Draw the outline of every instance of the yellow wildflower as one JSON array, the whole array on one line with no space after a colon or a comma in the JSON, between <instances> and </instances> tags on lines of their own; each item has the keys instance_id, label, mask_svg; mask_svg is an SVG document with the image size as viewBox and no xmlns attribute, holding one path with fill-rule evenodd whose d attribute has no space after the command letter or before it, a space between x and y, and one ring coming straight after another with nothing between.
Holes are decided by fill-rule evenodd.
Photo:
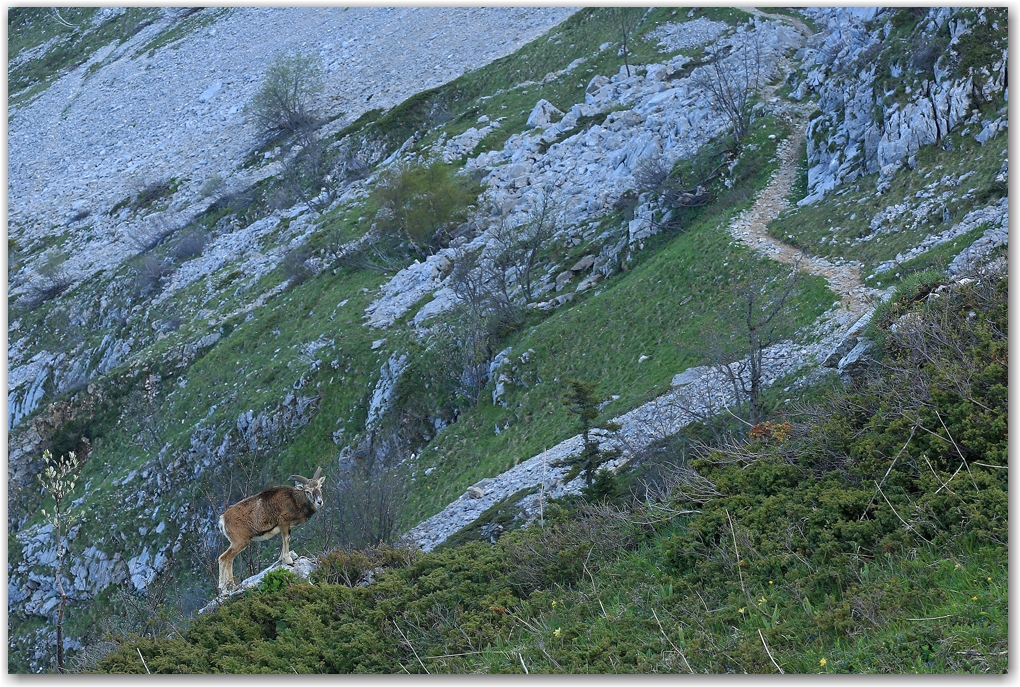
<instances>
[{"instance_id":1,"label":"yellow wildflower","mask_svg":"<svg viewBox=\"0 0 1020 687\"><path fill-rule=\"evenodd\" d=\"M552 607L554 607L558 604L557 603L554 599L551 604Z\"/></svg>"},{"instance_id":2,"label":"yellow wildflower","mask_svg":"<svg viewBox=\"0 0 1020 687\"><path fill-rule=\"evenodd\" d=\"M556 628L553 633L555 635L553 636L559 637L561 633L561 629L560 628Z\"/></svg>"},{"instance_id":3,"label":"yellow wildflower","mask_svg":"<svg viewBox=\"0 0 1020 687\"><path fill-rule=\"evenodd\" d=\"M978 597L977 596L973 596L972 599L972 601L977 601L978 599Z\"/></svg>"},{"instance_id":4,"label":"yellow wildflower","mask_svg":"<svg viewBox=\"0 0 1020 687\"><path fill-rule=\"evenodd\" d=\"M827 663L825 658L824 657L820 659L819 663L821 667L824 667L826 664Z\"/></svg>"},{"instance_id":5,"label":"yellow wildflower","mask_svg":"<svg viewBox=\"0 0 1020 687\"><path fill-rule=\"evenodd\" d=\"M744 614L746 610L746 608L744 607L742 607L738 609L738 611L740 614Z\"/></svg>"}]
</instances>

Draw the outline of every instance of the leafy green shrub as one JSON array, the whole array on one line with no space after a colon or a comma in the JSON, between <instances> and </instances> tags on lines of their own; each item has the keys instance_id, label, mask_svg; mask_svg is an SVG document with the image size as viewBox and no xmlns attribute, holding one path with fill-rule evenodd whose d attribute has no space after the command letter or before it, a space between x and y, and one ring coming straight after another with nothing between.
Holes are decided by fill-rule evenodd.
<instances>
[{"instance_id":1,"label":"leafy green shrub","mask_svg":"<svg viewBox=\"0 0 1020 687\"><path fill-rule=\"evenodd\" d=\"M317 119L311 108L310 100L321 92L324 86L321 66L316 56L297 53L288 55L280 54L275 57L267 70L259 89L246 108L268 133L293 133L308 132L315 126Z\"/></svg>"},{"instance_id":2,"label":"leafy green shrub","mask_svg":"<svg viewBox=\"0 0 1020 687\"><path fill-rule=\"evenodd\" d=\"M469 652L493 643L512 628L512 620L504 611L516 601L508 589L498 552L489 545L471 544L452 551L404 558L407 564L380 578L370 587L350 587L343 584L281 585L277 590L230 601L170 640L128 642L104 658L98 667L101 672L159 673L202 672L258 673L263 672L422 672L436 668L431 656Z\"/></svg>"},{"instance_id":3,"label":"leafy green shrub","mask_svg":"<svg viewBox=\"0 0 1020 687\"><path fill-rule=\"evenodd\" d=\"M835 395L827 408L814 414L822 419L786 443L770 446L755 444L712 454L693 465L727 497L717 500L667 547L679 570L695 572L700 580L734 573L740 564L734 548L742 541L749 569L783 569L792 557L801 556L818 573L812 576L821 590L829 583L834 571L859 554L878 555L927 542L945 546L964 535L986 542L1006 541L1006 426L1007 328L1005 280L995 284L973 285L946 292L932 302L913 301L910 316L888 335L883 374L849 393Z\"/></svg>"},{"instance_id":4,"label":"leafy green shrub","mask_svg":"<svg viewBox=\"0 0 1020 687\"><path fill-rule=\"evenodd\" d=\"M594 502L617 502L626 496L621 481L616 474L607 469L601 469L596 472L591 484L582 488L582 495L588 500Z\"/></svg>"},{"instance_id":5,"label":"leafy green shrub","mask_svg":"<svg viewBox=\"0 0 1020 687\"><path fill-rule=\"evenodd\" d=\"M283 568L278 568L267 573L260 582L258 589L259 593L272 594L294 583L298 580L297 576L292 572Z\"/></svg>"},{"instance_id":6,"label":"leafy green shrub","mask_svg":"<svg viewBox=\"0 0 1020 687\"><path fill-rule=\"evenodd\" d=\"M436 162L425 166L418 165L395 167L382 175L371 194L371 201L377 209L376 222L378 229L384 234L402 236L419 256L425 257L435 252L447 243L452 229L466 220L478 194L477 185L469 180L454 175L454 169L449 165Z\"/></svg>"}]
</instances>

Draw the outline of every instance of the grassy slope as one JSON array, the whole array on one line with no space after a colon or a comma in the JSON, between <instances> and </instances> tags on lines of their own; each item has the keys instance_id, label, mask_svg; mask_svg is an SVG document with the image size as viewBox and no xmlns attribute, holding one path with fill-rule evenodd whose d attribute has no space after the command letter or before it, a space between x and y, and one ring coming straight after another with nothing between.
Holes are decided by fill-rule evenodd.
<instances>
[{"instance_id":1,"label":"grassy slope","mask_svg":"<svg viewBox=\"0 0 1020 687\"><path fill-rule=\"evenodd\" d=\"M994 180L1005 158L1007 138L1000 135L981 145L970 136L959 135L962 128L948 136L942 146L928 146L919 151L917 169L896 174L884 195L876 192L878 174L869 175L838 189L824 200L807 207L792 209L769 225L769 233L805 251L833 259L858 260L863 263L862 274L869 278L875 266L917 245L928 235L940 233L957 223L970 211L993 202L1006 194L1006 188ZM918 197L937 197L949 191L949 198L933 204L931 213L915 222L909 211L891 223L895 229L867 242L854 243L854 239L872 234L869 224L877 213L894 203L917 203ZM971 235L968 240L933 251L894 271L865 281L870 286L888 286L898 280L893 275L949 262L964 247L977 237ZM962 183L958 183L959 176L968 175ZM948 221L943 214L943 208L948 209ZM986 116L995 108L988 106Z\"/></svg>"},{"instance_id":2,"label":"grassy slope","mask_svg":"<svg viewBox=\"0 0 1020 687\"><path fill-rule=\"evenodd\" d=\"M143 672L139 650L151 670L161 672L596 672L999 673L1007 667L1007 454L1006 409L1007 283L966 287L952 297L908 305L930 337L926 362L903 328L886 349L885 372L867 384L836 394L798 420L791 440L730 447L694 464L722 493L703 503L690 503L676 490L664 508L650 512L637 503L629 514L605 509L575 513L549 508L547 525L505 535L495 546L478 542L425 555L380 550L330 555L313 585L282 582L226 605L174 638L128 642L97 666L109 672ZM347 586L377 564L388 568L371 587ZM971 457L969 477L956 470L958 450Z\"/></svg>"},{"instance_id":3,"label":"grassy slope","mask_svg":"<svg viewBox=\"0 0 1020 687\"><path fill-rule=\"evenodd\" d=\"M621 396L605 408L606 416L619 415L666 391L673 376L688 367L709 362L712 351L705 350L706 337L711 331L728 344L728 335L740 329L735 305L744 274L754 266L776 279L786 273L783 267L756 256L732 242L725 229L728 220L747 205L748 200L732 204L720 201L703 213L680 234L659 238L659 245L630 270L613 278L595 293L510 340L513 356L534 349L524 377L528 388L511 388L506 397L509 409L498 408L485 400L442 433L418 461L422 469L434 466L438 469L430 476L418 475L419 487L403 520L409 527L451 502L471 483L508 468L577 433L568 411L559 402L568 378L599 380L601 394ZM834 299L822 278L804 278L790 303L786 335L814 320ZM777 143L766 138L772 129L758 129L750 144L760 145L752 174L733 195L750 194L763 186L775 164L766 161ZM495 434L492 427L508 425L510 430ZM639 364L642 354L650 358Z\"/></svg>"},{"instance_id":4,"label":"grassy slope","mask_svg":"<svg viewBox=\"0 0 1020 687\"><path fill-rule=\"evenodd\" d=\"M430 460L447 476L437 487L418 477L427 489L414 493L402 521L409 526L443 506L476 479L494 473L573 433L558 402L561 389L552 380L572 375L603 380L603 392L622 395L606 412L621 413L665 389L673 373L704 360L696 345L703 331L729 303L736 284L725 277L727 270L755 259L729 244L721 230L728 216L739 209L739 202L732 207L714 207L691 223L683 235L656 238L630 271L614 278L592 294L508 340L516 353L535 348L535 374L545 383L509 392L512 410L495 409L485 400L446 431L419 462ZM368 343L379 334L360 327L360 314L385 275L324 272L281 296L247 322L230 322L218 344L183 373L188 385L161 400L152 413L166 419L163 439L184 451L194 422L215 407L210 424L226 426L241 412L274 407L304 374L306 386L296 393L321 395L315 419L274 452L272 474L304 469L338 450L330 437L340 421L355 428L363 421L367 400L379 368L392 347L371 351ZM613 74L623 62L611 49L552 84L508 90L504 95L478 100L485 83L517 84L521 78L539 79L614 36L600 10L586 11L520 53L439 89L455 115L442 129L454 134L472 124L480 113L509 117L499 136L508 135L521 126L534 101L544 96L563 108L579 98L588 79L587 70ZM134 441L138 428L130 419L120 427L109 426L88 475L94 486L139 466L149 452ZM808 279L795 303L794 326L805 324L833 300L822 283ZM337 359L340 372L325 364L317 374L307 374L306 362L298 362L300 347L322 336L336 342L316 356L325 362ZM243 293L216 305L205 301L203 284L176 300L178 309L213 305L222 312L244 302ZM151 361L167 351L172 342L195 338L208 329L198 322L138 356ZM112 489L99 497L96 508L128 523L137 515L123 509ZM365 229L352 229L350 213L344 219L326 218L313 243L341 227L347 239ZM413 123L413 110L396 108L388 119L376 121L391 133ZM807 232L827 218L804 215L791 225ZM279 270L250 291L257 294L285 279ZM637 62L653 48L636 43L630 61ZM767 167L746 182L749 189L761 187ZM494 437L491 426L509 421L513 430ZM670 18L676 11L659 9L651 19ZM603 333L600 337L577 337L578 331ZM636 326L646 327L640 337L633 336ZM348 297L351 301L337 312L337 304ZM651 357L639 366L636 361L640 355ZM165 375L168 389L175 378ZM711 289L704 275L713 275ZM700 296L691 284L704 288Z\"/></svg>"}]
</instances>

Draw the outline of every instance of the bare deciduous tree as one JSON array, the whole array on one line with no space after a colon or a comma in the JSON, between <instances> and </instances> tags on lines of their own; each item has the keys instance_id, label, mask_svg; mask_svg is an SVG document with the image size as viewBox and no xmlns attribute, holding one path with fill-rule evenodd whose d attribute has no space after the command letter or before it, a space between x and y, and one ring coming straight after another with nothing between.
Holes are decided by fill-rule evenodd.
<instances>
[{"instance_id":1,"label":"bare deciduous tree","mask_svg":"<svg viewBox=\"0 0 1020 687\"><path fill-rule=\"evenodd\" d=\"M643 13L643 9L639 7L617 7L612 9L617 29L620 33L621 41L621 52L624 59L627 77L631 76L629 64L629 54L628 43L634 29L641 19Z\"/></svg>"},{"instance_id":2,"label":"bare deciduous tree","mask_svg":"<svg viewBox=\"0 0 1020 687\"><path fill-rule=\"evenodd\" d=\"M345 545L355 548L362 548L391 542L397 534L397 515L407 496L407 490L403 480L397 469L397 456L383 448L382 455L374 456L370 454L355 458L355 464L342 483L335 516L336 533Z\"/></svg>"},{"instance_id":3,"label":"bare deciduous tree","mask_svg":"<svg viewBox=\"0 0 1020 687\"><path fill-rule=\"evenodd\" d=\"M55 251L49 254L37 271L37 277L29 282L26 291L17 301L17 310L22 311L31 311L47 301L58 297L74 285L75 275L67 266L67 257L63 252Z\"/></svg>"},{"instance_id":4,"label":"bare deciduous tree","mask_svg":"<svg viewBox=\"0 0 1020 687\"><path fill-rule=\"evenodd\" d=\"M60 600L56 620L56 663L58 672L64 673L64 652L63 621L68 595L63 579L63 565L67 552L65 536L72 523L73 519L65 505L65 500L74 490L76 483L76 476L82 464L74 452L68 453L66 457L56 458L47 450L43 455L45 466L38 479L43 489L53 500L52 512L41 511L43 516L52 528L56 543L56 556L55 581Z\"/></svg>"},{"instance_id":5,"label":"bare deciduous tree","mask_svg":"<svg viewBox=\"0 0 1020 687\"><path fill-rule=\"evenodd\" d=\"M456 261L451 280L451 287L471 313L476 323L484 329L495 332L516 326L522 319L525 305L534 300L536 293L536 269L543 251L556 230L555 220L558 208L546 193L538 202L525 220L516 224L512 223L507 213L502 213L494 226L488 230L493 240L480 252L463 251Z\"/></svg>"},{"instance_id":6,"label":"bare deciduous tree","mask_svg":"<svg viewBox=\"0 0 1020 687\"><path fill-rule=\"evenodd\" d=\"M763 76L762 49L757 31L750 31L739 34L746 38L739 46L724 54L720 51L716 53L710 63L696 70L691 78L694 85L708 94L712 104L724 114L732 126L735 146L739 148L750 128L753 100L760 87Z\"/></svg>"},{"instance_id":7,"label":"bare deciduous tree","mask_svg":"<svg viewBox=\"0 0 1020 687\"><path fill-rule=\"evenodd\" d=\"M320 141L313 133L309 132L304 138L305 144L296 154L285 162L284 167L278 179L274 204L281 208L288 207L298 202L304 203L316 213L321 213L327 208L332 200L333 175L330 161Z\"/></svg>"},{"instance_id":8,"label":"bare deciduous tree","mask_svg":"<svg viewBox=\"0 0 1020 687\"><path fill-rule=\"evenodd\" d=\"M751 269L745 278L738 303L741 313L741 329L739 335L743 341L742 352L746 356L730 362L718 362L713 366L725 376L733 388L739 414L743 414L743 403L747 403L747 422L751 427L763 421L763 408L761 396L763 390L765 350L778 340L778 333L784 324L787 313L785 305L798 280L799 263L794 265L789 274L778 287L770 287L767 279L757 270Z\"/></svg>"}]
</instances>

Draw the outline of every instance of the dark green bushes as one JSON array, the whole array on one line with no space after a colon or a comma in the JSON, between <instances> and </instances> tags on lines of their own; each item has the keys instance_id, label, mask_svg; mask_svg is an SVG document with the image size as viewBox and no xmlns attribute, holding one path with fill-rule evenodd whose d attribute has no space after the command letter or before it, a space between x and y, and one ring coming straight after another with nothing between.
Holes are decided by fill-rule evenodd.
<instances>
[{"instance_id":1,"label":"dark green bushes","mask_svg":"<svg viewBox=\"0 0 1020 687\"><path fill-rule=\"evenodd\" d=\"M798 437L778 446L753 445L714 453L694 466L726 495L664 546L677 568L705 583L733 574L737 566L777 573L796 561L809 568L822 589L828 587L837 571L857 560L927 543L949 548L961 536L989 545L1006 542L1006 352L1007 330L1005 281L992 285L975 285L946 291L926 303L916 302L889 333L883 362L885 373L849 393L835 395L819 421L801 429Z\"/></svg>"},{"instance_id":2,"label":"dark green bushes","mask_svg":"<svg viewBox=\"0 0 1020 687\"><path fill-rule=\"evenodd\" d=\"M888 327L881 373L799 414L790 434L714 449L692 463L715 491L673 482L672 498L656 507L633 503L630 510L546 503L542 522L505 535L494 544L472 542L426 554L385 548L334 552L325 557L312 585L293 582L231 602L170 640L126 642L98 666L104 672L144 672L140 653L152 672L778 672L1004 672L1007 636L1007 281L1002 280L951 287L912 302Z\"/></svg>"}]
</instances>

